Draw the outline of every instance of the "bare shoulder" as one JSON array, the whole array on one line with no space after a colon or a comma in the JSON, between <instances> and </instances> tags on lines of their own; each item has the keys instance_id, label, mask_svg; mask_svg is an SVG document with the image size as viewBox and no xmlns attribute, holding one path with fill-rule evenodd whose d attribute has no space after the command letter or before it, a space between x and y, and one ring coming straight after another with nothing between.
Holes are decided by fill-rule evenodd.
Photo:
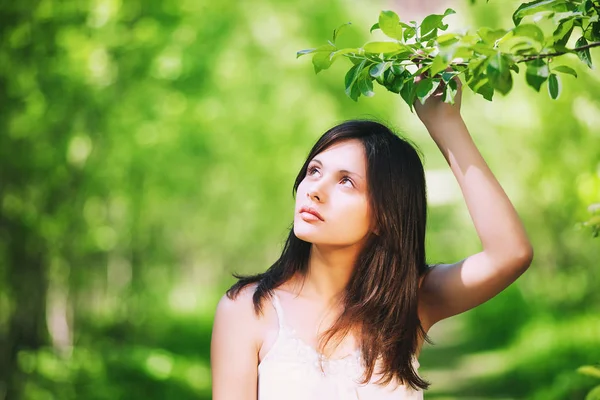
<instances>
[{"instance_id":1,"label":"bare shoulder","mask_svg":"<svg viewBox=\"0 0 600 400\"><path fill-rule=\"evenodd\" d=\"M251 333L258 328L259 318L255 313L253 301L253 295L257 284L253 284L247 286L240 291L235 298L229 298L226 293L222 296L217 305L215 315L215 324L219 323L234 327L243 327L246 334Z\"/></svg>"},{"instance_id":2,"label":"bare shoulder","mask_svg":"<svg viewBox=\"0 0 600 400\"><path fill-rule=\"evenodd\" d=\"M211 341L211 367L213 386L213 399L227 400L231 399L252 398L256 395L258 355L261 339L261 331L258 317L254 311L252 298L255 289L255 285L249 285L239 292L235 298L230 298L226 295L222 296L216 308ZM230 382L237 382L233 387Z\"/></svg>"}]
</instances>

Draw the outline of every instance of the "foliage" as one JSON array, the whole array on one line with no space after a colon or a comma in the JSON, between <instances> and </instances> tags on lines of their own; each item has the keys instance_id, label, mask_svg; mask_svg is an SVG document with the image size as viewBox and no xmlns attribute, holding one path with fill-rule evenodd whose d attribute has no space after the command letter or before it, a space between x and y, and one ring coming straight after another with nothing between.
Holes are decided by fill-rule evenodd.
<instances>
[{"instance_id":1,"label":"foliage","mask_svg":"<svg viewBox=\"0 0 600 400\"><path fill-rule=\"evenodd\" d=\"M522 4L513 14L514 27L510 29L494 29L482 27L475 32L444 33L449 26L443 22L445 17L456 12L449 8L442 14L430 14L421 21L402 22L395 12L387 10L380 13L378 22L371 27L371 31L381 30L389 40L369 42L360 47L350 48L338 48L335 42L337 37L346 24L334 30L333 40L320 47L299 51L297 55L313 54L312 61L316 73L328 68L340 57L348 58L353 65L345 76L345 93L355 101L362 95L368 97L374 96L373 81L400 95L411 108L417 99L422 103L439 88L443 91L444 102L453 103L458 86L453 77L462 76L471 90L491 101L496 90L505 96L513 88L513 74L524 68L527 85L539 92L545 82L551 98L556 99L560 94L562 87L561 74L577 77L575 70L567 65L557 65L555 57L570 53L576 54L588 67L593 68L589 49L600 45L600 25L599 16L600 4L598 0L537 0ZM576 47L570 48L567 43L574 40ZM419 81L414 80L421 75L425 78Z\"/></svg>"},{"instance_id":2,"label":"foliage","mask_svg":"<svg viewBox=\"0 0 600 400\"><path fill-rule=\"evenodd\" d=\"M589 205L588 210L592 215L589 220L588 220L582 224L585 227L590 229L592 233L593 237L598 237L600 234L600 203Z\"/></svg>"},{"instance_id":3,"label":"foliage","mask_svg":"<svg viewBox=\"0 0 600 400\"><path fill-rule=\"evenodd\" d=\"M600 379L600 367L596 366L583 366L578 369L578 372L582 374L591 376ZM584 400L596 400L600 399L600 385L598 385L589 392Z\"/></svg>"},{"instance_id":4,"label":"foliage","mask_svg":"<svg viewBox=\"0 0 600 400\"><path fill-rule=\"evenodd\" d=\"M280 55L302 43L315 43L340 21L357 20L373 7L365 3L332 2L325 9L319 1L200 2L185 0L90 0L77 2L26 0L2 3L0 17L0 218L0 397L15 399L210 399L209 347L214 306L232 280L229 273L263 271L277 256L294 207L290 187L307 150L318 136L335 121L369 115L401 128L424 152L428 177L428 258L433 262L455 261L478 249L479 242L460 198L454 196L447 164L414 116L383 95L357 104L336 89L335 74L307 75L293 58ZM572 229L572 221L590 219L584 207L597 201L600 98L600 80L572 56L578 76L554 102L524 91L507 101L499 96L492 105L466 95L462 102L465 116L486 159L517 206L533 242L536 256L532 267L514 286L474 311L446 321L464 325L457 336L466 340L457 353L449 354L450 329L431 333L437 345L423 349L420 368L433 382L429 397L462 398L469 387L473 398L522 398L548 400L583 397L593 385L573 370L598 362L599 271L592 267L600 257L600 246ZM499 1L463 9L475 22L503 19L505 3ZM482 349L508 354L498 374L484 369L495 361ZM477 357L475 377L463 363ZM337 44L354 36L347 26Z\"/></svg>"}]
</instances>

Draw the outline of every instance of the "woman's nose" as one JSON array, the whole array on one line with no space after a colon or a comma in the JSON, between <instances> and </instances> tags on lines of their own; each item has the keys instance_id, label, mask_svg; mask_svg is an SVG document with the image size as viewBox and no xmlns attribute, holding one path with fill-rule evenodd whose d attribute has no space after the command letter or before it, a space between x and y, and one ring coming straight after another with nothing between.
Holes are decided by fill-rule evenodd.
<instances>
[{"instance_id":1,"label":"woman's nose","mask_svg":"<svg viewBox=\"0 0 600 400\"><path fill-rule=\"evenodd\" d=\"M316 202L323 202L325 198L325 191L323 187L324 183L323 181L318 181L320 182L313 182L313 183L308 189L307 193L307 197Z\"/></svg>"},{"instance_id":2,"label":"woman's nose","mask_svg":"<svg viewBox=\"0 0 600 400\"><path fill-rule=\"evenodd\" d=\"M318 202L322 201L321 200L321 196L317 192L313 190L309 190L307 193L307 197L312 200Z\"/></svg>"}]
</instances>

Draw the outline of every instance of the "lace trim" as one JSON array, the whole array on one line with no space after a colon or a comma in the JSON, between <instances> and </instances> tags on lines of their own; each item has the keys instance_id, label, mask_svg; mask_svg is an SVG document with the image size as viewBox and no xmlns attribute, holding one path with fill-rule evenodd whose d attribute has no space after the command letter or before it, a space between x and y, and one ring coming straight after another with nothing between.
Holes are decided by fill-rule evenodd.
<instances>
[{"instance_id":1,"label":"lace trim","mask_svg":"<svg viewBox=\"0 0 600 400\"><path fill-rule=\"evenodd\" d=\"M273 304L278 316L279 324L279 332L277 337L271 348L260 363L259 370L263 364L271 362L281 362L289 364L310 366L310 370L314 373L325 376L332 375L343 375L352 379L360 379L364 371L364 367L362 354L359 348L355 350L346 356L341 358L329 358L307 343L303 339L299 337L296 330L288 326L285 322L282 309L277 295L273 295ZM417 359L413 355L413 364L418 368L420 366Z\"/></svg>"},{"instance_id":2,"label":"lace trim","mask_svg":"<svg viewBox=\"0 0 600 400\"><path fill-rule=\"evenodd\" d=\"M270 362L283 362L288 364L292 364L309 366L312 371L324 376L333 375L343 375L353 379L356 378L362 374L362 355L358 349L344 357L340 358L328 358L307 343L298 336L296 330L285 326L279 329L279 335L269 351L260 363L259 368L264 364Z\"/></svg>"}]
</instances>

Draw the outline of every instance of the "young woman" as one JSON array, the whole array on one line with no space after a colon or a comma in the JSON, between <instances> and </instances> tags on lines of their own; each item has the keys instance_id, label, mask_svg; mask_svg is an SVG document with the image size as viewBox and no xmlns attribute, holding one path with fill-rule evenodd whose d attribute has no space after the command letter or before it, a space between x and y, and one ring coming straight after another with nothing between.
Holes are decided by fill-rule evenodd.
<instances>
[{"instance_id":1,"label":"young woman","mask_svg":"<svg viewBox=\"0 0 600 400\"><path fill-rule=\"evenodd\" d=\"M454 105L443 103L438 93L416 107L417 114L446 159L459 184L482 245L482 251L453 264L427 265L425 255L426 191L423 167L419 155L411 145L377 122L361 120L345 122L327 131L313 147L295 182L296 205L293 225L281 256L266 272L239 279L218 303L212 335L211 356L214 400L348 400L421 399L428 384L418 374L418 355L429 330L436 322L478 306L498 294L522 274L532 262L533 250L518 215L477 149L460 115L461 87Z\"/></svg>"}]
</instances>

